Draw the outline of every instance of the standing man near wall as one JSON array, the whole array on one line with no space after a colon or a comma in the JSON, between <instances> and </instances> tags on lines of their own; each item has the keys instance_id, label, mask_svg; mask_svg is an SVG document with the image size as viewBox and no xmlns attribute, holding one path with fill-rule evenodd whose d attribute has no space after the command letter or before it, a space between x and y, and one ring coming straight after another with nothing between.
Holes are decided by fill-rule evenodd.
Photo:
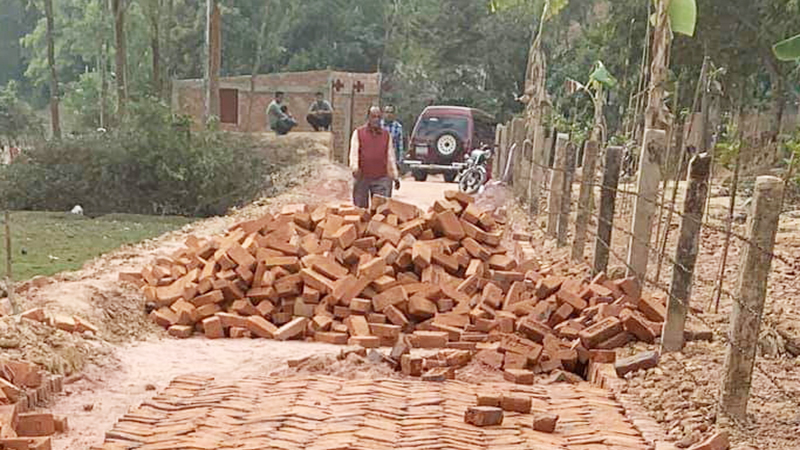
<instances>
[{"instance_id":1,"label":"standing man near wall","mask_svg":"<svg viewBox=\"0 0 800 450\"><path fill-rule=\"evenodd\" d=\"M278 91L275 94L274 100L270 103L267 109L267 113L270 129L274 131L279 135L286 135L291 129L297 125L296 121L282 109L282 104L284 96L284 92Z\"/></svg>"},{"instance_id":2,"label":"standing man near wall","mask_svg":"<svg viewBox=\"0 0 800 450\"><path fill-rule=\"evenodd\" d=\"M403 128L401 123L397 120L394 105L386 105L384 108L384 113L382 121L382 127L392 136L396 149L396 160L399 167L402 168L405 147L404 142Z\"/></svg>"},{"instance_id":3,"label":"standing man near wall","mask_svg":"<svg viewBox=\"0 0 800 450\"><path fill-rule=\"evenodd\" d=\"M324 131L329 131L332 120L332 112L333 112L331 104L326 100L325 100L322 92L316 92L316 100L310 106L307 118L308 123L313 127L315 131L326 130Z\"/></svg>"},{"instance_id":4,"label":"standing man near wall","mask_svg":"<svg viewBox=\"0 0 800 450\"><path fill-rule=\"evenodd\" d=\"M376 195L391 197L393 183L395 189L400 189L399 175L395 157L395 146L393 137L381 125L382 114L380 108L374 106L369 109L368 122L354 130L351 140L349 162L354 177L353 200L355 205L362 208L369 208L371 196Z\"/></svg>"}]
</instances>

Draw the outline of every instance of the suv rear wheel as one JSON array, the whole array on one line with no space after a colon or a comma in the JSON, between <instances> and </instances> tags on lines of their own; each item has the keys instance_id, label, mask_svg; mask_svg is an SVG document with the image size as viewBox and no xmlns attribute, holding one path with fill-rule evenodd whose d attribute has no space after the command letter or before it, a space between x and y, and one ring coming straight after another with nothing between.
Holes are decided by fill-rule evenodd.
<instances>
[{"instance_id":1,"label":"suv rear wheel","mask_svg":"<svg viewBox=\"0 0 800 450\"><path fill-rule=\"evenodd\" d=\"M449 183L453 183L455 180L457 176L457 172L445 172L444 175L443 173L445 182Z\"/></svg>"},{"instance_id":2,"label":"suv rear wheel","mask_svg":"<svg viewBox=\"0 0 800 450\"><path fill-rule=\"evenodd\" d=\"M444 132L436 138L435 143L435 148L437 152L444 157L452 157L457 151L459 147L459 139L454 133L450 132Z\"/></svg>"},{"instance_id":3,"label":"suv rear wheel","mask_svg":"<svg viewBox=\"0 0 800 450\"><path fill-rule=\"evenodd\" d=\"M413 170L412 172L413 178L414 176L415 181L422 182L426 181L428 173L423 171L417 170Z\"/></svg>"}]
</instances>

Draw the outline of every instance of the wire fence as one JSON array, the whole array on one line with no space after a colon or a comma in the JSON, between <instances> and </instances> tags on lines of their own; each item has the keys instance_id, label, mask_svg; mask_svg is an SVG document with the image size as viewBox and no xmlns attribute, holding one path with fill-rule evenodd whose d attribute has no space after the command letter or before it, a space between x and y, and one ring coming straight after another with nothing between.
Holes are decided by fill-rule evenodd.
<instances>
[{"instance_id":1,"label":"wire fence","mask_svg":"<svg viewBox=\"0 0 800 450\"><path fill-rule=\"evenodd\" d=\"M725 206L726 211L716 224L709 215L712 193L726 186L714 185L707 175L705 181L706 196L700 214L688 214L679 206L689 194L689 183L675 176L660 184L654 195L643 195L638 192L636 177L619 178L622 161L608 165L601 149L597 156L597 170L593 173L582 173L578 180L574 177L584 152L578 152L577 161L569 161L568 142L553 133L549 155L542 148L510 155L517 169L513 171L512 187L517 197L525 204L536 205L529 210L539 212L530 221L542 234L564 246L577 241L582 248L572 253L583 257L583 238L573 235L582 231L574 222L582 215L591 218L585 229L588 253L593 257L596 250L603 250L629 274L641 273L641 268L633 267L627 254L633 244L647 249L647 270L638 278L645 290L664 294L668 302L679 302L689 316L711 331L713 338L740 353L752 352L753 343L742 344L727 326L723 331L711 320L713 299L717 297L713 313L718 313L719 297L760 323L762 333L780 335L778 322L763 312L770 310L768 300L755 307L742 299L737 279L727 273L739 268L739 261L729 257L729 252L749 250L758 253L771 264L784 264L793 269L800 269L800 259L784 253L779 249L769 249L738 231L741 225L734 223L734 203ZM800 394L765 367L765 359L757 354L753 366L788 402L800 407ZM677 250L681 242L675 230L692 224L698 231L695 259L688 265L677 260ZM655 211L649 232L643 236L633 232L637 205L647 205ZM688 275L691 282L688 296L679 299L663 278L674 277L678 271ZM614 199L613 215L605 218L597 206L602 192L611 193ZM662 352L662 356L676 362L681 369L695 384L699 383L693 372L674 353ZM712 278L695 269L702 263L709 266L708 255L717 262L712 266L718 269ZM690 305L691 298L696 305L701 290L710 297L704 308ZM731 194L741 190L737 171L727 189ZM597 180L606 178L609 170L617 170L616 183L606 184ZM612 231L608 240L597 232L601 224ZM571 240L561 235L559 228L566 229L572 233ZM609 270L607 261L604 267L595 267L595 272ZM721 256L718 251L720 237L724 240ZM580 189L589 189L590 195L579 195ZM547 228L538 223L547 217ZM588 203L578 203L588 197Z\"/></svg>"}]
</instances>

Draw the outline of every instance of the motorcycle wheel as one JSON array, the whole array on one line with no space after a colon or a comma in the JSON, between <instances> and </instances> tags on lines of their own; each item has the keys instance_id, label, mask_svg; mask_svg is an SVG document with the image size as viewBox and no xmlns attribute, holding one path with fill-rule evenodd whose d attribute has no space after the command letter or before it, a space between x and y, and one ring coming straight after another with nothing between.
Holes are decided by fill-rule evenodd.
<instances>
[{"instance_id":1,"label":"motorcycle wheel","mask_svg":"<svg viewBox=\"0 0 800 450\"><path fill-rule=\"evenodd\" d=\"M486 181L486 173L477 169L468 169L461 177L459 184L460 191L469 194L475 194Z\"/></svg>"}]
</instances>

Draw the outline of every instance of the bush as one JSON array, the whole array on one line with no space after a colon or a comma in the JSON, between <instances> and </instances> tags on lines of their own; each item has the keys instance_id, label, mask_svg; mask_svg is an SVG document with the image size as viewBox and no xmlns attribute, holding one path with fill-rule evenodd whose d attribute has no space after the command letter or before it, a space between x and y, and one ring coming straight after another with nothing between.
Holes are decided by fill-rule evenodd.
<instances>
[{"instance_id":1,"label":"bush","mask_svg":"<svg viewBox=\"0 0 800 450\"><path fill-rule=\"evenodd\" d=\"M124 127L109 133L91 133L40 144L25 152L24 156L5 168L0 168L0 189L4 206L11 209L68 210L78 203L90 214L117 212L152 214L175 214L197 216L224 214L230 207L249 201L261 191L268 172L268 165L264 153L248 138L223 132L207 131L191 132L188 119L171 115L165 105L150 100L130 105L129 119Z\"/></svg>"}]
</instances>

